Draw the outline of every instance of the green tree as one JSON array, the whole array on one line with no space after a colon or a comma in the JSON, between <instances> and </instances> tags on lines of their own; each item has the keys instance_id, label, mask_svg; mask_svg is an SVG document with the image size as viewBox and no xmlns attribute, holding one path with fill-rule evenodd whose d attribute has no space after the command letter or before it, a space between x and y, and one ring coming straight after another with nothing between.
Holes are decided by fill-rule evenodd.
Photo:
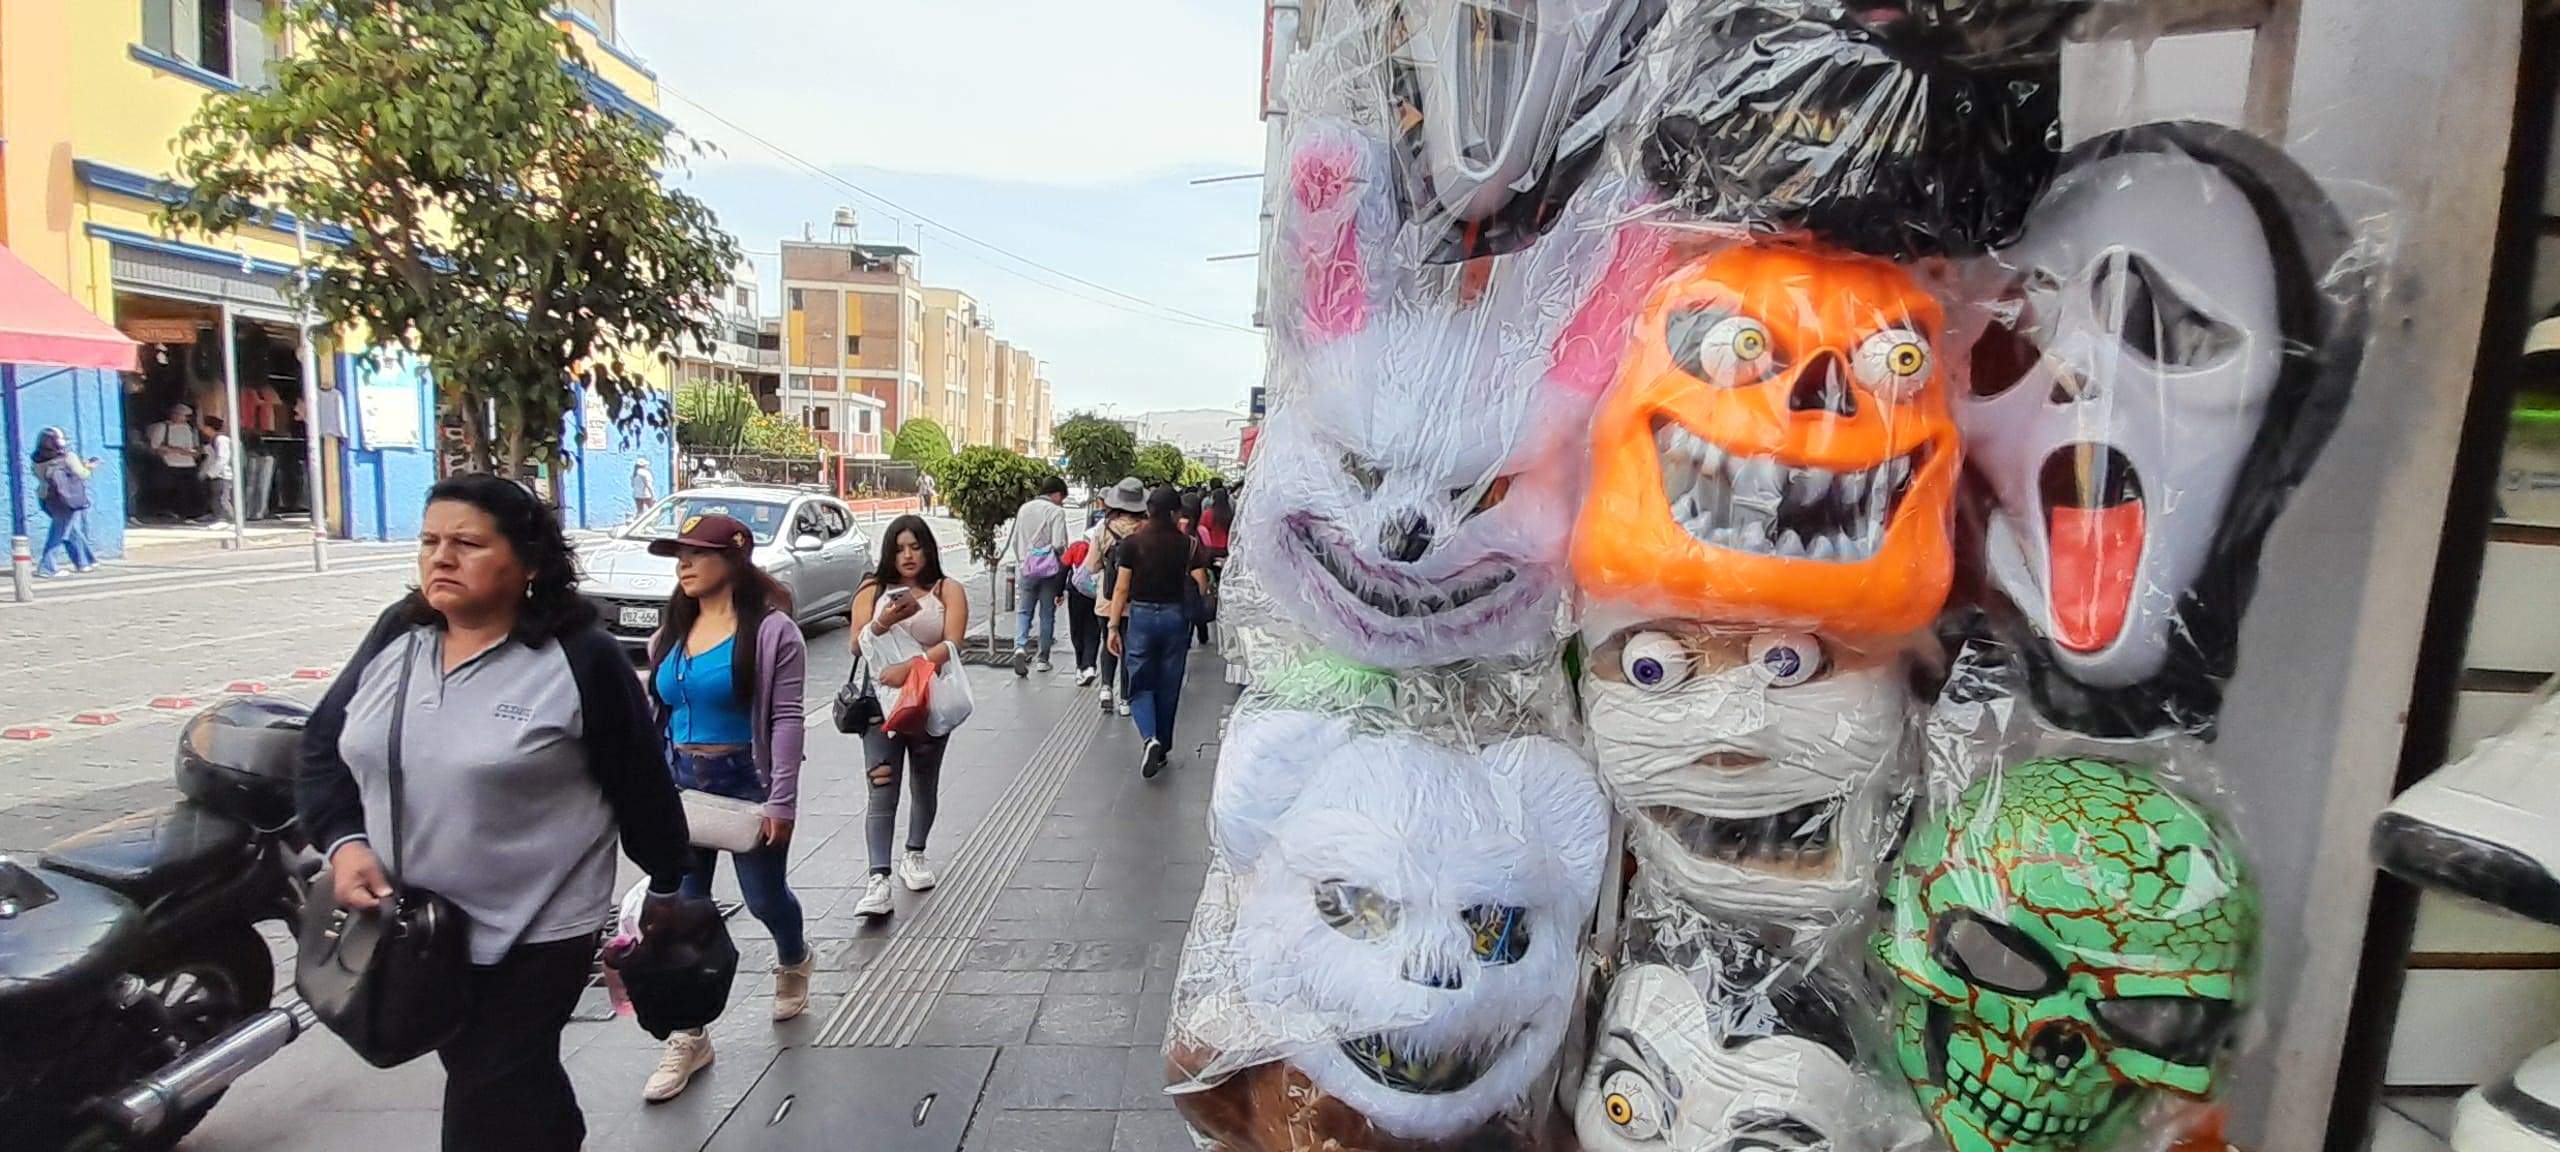
<instances>
[{"instance_id":1,"label":"green tree","mask_svg":"<svg viewBox=\"0 0 2560 1152\"><path fill-rule=\"evenodd\" d=\"M471 465L520 477L534 463L560 460L567 417L581 389L597 394L625 427L668 420L663 394L652 387L683 342L711 337L709 300L726 282L739 252L704 204L659 182L690 151L634 120L596 106L585 93L586 60L550 14L551 0L304 0L271 6L270 29L288 35L298 50L275 65L272 85L211 96L176 141L174 169L185 196L167 211L172 223L220 232L271 207L345 230L344 243L314 244L309 300L319 317L383 347L403 347L425 356L436 377L440 412L464 428Z\"/></svg>"},{"instance_id":2,"label":"green tree","mask_svg":"<svg viewBox=\"0 0 2560 1152\"><path fill-rule=\"evenodd\" d=\"M996 531L1025 502L1032 498L1046 481L1059 474L1050 464L1002 448L981 445L964 449L927 468L936 480L939 497L962 523L972 556L982 561L993 561L997 548Z\"/></svg>"},{"instance_id":3,"label":"green tree","mask_svg":"<svg viewBox=\"0 0 2560 1152\"><path fill-rule=\"evenodd\" d=\"M944 427L932 419L920 417L906 421L896 433L890 451L891 460L927 467L953 453L952 443Z\"/></svg>"},{"instance_id":4,"label":"green tree","mask_svg":"<svg viewBox=\"0 0 2560 1152\"><path fill-rule=\"evenodd\" d=\"M1131 473L1152 487L1173 484L1182 479L1187 461L1178 446L1164 442L1153 442L1138 449Z\"/></svg>"},{"instance_id":5,"label":"green tree","mask_svg":"<svg viewBox=\"0 0 2560 1152\"><path fill-rule=\"evenodd\" d=\"M1205 487L1213 481L1221 478L1221 472L1201 462L1185 460L1177 483L1184 487Z\"/></svg>"},{"instance_id":6,"label":"green tree","mask_svg":"<svg viewBox=\"0 0 2560 1152\"><path fill-rule=\"evenodd\" d=\"M1132 474L1137 450L1135 436L1126 425L1089 413L1076 413L1054 428L1054 442L1067 461L1066 474L1089 489L1105 488Z\"/></svg>"},{"instance_id":7,"label":"green tree","mask_svg":"<svg viewBox=\"0 0 2560 1152\"><path fill-rule=\"evenodd\" d=\"M747 389L735 384L692 383L679 386L675 396L676 440L687 449L724 453L743 451L765 456L812 458L820 455L822 447L812 432L796 422L764 412Z\"/></svg>"}]
</instances>

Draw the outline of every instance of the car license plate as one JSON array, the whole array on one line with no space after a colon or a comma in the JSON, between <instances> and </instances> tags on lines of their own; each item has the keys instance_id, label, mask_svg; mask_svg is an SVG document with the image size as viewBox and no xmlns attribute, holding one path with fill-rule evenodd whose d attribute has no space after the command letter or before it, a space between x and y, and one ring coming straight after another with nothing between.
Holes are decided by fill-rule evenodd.
<instances>
[{"instance_id":1,"label":"car license plate","mask_svg":"<svg viewBox=\"0 0 2560 1152\"><path fill-rule=\"evenodd\" d=\"M654 629L659 625L661 608L656 606L627 606L620 608L618 618L619 626L628 629Z\"/></svg>"}]
</instances>

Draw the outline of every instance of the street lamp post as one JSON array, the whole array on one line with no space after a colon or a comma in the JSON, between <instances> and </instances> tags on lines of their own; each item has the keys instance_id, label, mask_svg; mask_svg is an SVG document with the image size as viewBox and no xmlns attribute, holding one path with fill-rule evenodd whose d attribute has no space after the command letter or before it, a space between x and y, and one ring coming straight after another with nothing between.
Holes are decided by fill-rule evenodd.
<instances>
[{"instance_id":1,"label":"street lamp post","mask_svg":"<svg viewBox=\"0 0 2560 1152\"><path fill-rule=\"evenodd\" d=\"M315 574L328 571L327 530L323 512L323 456L320 443L319 397L309 298L310 281L306 228L297 217L295 228L298 273L298 352L303 394L303 418L306 446L306 478L303 486L311 524L312 563Z\"/></svg>"}]
</instances>

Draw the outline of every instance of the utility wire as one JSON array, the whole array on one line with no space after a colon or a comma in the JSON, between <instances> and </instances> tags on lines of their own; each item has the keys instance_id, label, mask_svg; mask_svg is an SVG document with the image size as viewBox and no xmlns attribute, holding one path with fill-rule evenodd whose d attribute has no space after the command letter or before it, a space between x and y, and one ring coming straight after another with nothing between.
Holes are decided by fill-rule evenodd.
<instances>
[{"instance_id":1,"label":"utility wire","mask_svg":"<svg viewBox=\"0 0 2560 1152\"><path fill-rule=\"evenodd\" d=\"M710 107L662 82L658 91L675 98L807 172L916 221L920 227L929 226L953 238L1001 257L1106 294L1108 298L1098 298L1071 290L1001 264L991 266L1034 284L1086 301L1172 323L1259 336L1264 334L1259 330L1161 304L1082 277L976 237L919 213L842 177L747 128Z\"/></svg>"}]
</instances>

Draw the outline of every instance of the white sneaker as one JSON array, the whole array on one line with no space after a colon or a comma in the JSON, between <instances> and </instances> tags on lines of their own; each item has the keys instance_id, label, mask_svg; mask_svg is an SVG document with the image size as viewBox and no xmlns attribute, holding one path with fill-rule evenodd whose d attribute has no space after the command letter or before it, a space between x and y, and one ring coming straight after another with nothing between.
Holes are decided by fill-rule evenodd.
<instances>
[{"instance_id":1,"label":"white sneaker","mask_svg":"<svg viewBox=\"0 0 2560 1152\"><path fill-rule=\"evenodd\" d=\"M2453 1152L2549 1152L2560 1147L2560 1045L2553 1045L2531 1055L2511 1077L2493 1085L2484 1085L2465 1094L2457 1105L2448 1143Z\"/></svg>"},{"instance_id":2,"label":"white sneaker","mask_svg":"<svg viewBox=\"0 0 2560 1152\"><path fill-rule=\"evenodd\" d=\"M1053 663L1045 656L1037 659L1032 666L1034 671L1046 674L1053 671Z\"/></svg>"},{"instance_id":3,"label":"white sneaker","mask_svg":"<svg viewBox=\"0 0 2560 1152\"><path fill-rule=\"evenodd\" d=\"M854 907L854 913L859 916L884 916L890 914L894 908L889 876L883 874L873 873L867 877L862 895Z\"/></svg>"},{"instance_id":4,"label":"white sneaker","mask_svg":"<svg viewBox=\"0 0 2560 1152\"><path fill-rule=\"evenodd\" d=\"M1106 685L1099 690L1099 704L1102 711L1107 714L1114 710L1114 699L1112 689Z\"/></svg>"},{"instance_id":5,"label":"white sneaker","mask_svg":"<svg viewBox=\"0 0 2560 1152\"><path fill-rule=\"evenodd\" d=\"M685 1090L694 1076L713 1062L714 1054L707 1033L699 1031L678 1031L669 1036L660 1061L645 1083L643 1095L645 1102L656 1103L671 1100Z\"/></svg>"},{"instance_id":6,"label":"white sneaker","mask_svg":"<svg viewBox=\"0 0 2560 1152\"><path fill-rule=\"evenodd\" d=\"M1076 685L1080 687L1092 685L1097 678L1097 671L1092 668L1086 668L1079 671L1076 680Z\"/></svg>"},{"instance_id":7,"label":"white sneaker","mask_svg":"<svg viewBox=\"0 0 2560 1152\"><path fill-rule=\"evenodd\" d=\"M895 868L898 877L910 891L921 892L932 889L938 881L936 875L930 867L923 852L919 850L907 850L897 862Z\"/></svg>"},{"instance_id":8,"label":"white sneaker","mask_svg":"<svg viewBox=\"0 0 2560 1152\"><path fill-rule=\"evenodd\" d=\"M775 983L775 1000L771 1018L776 1022L788 1021L802 1015L807 1008L813 957L805 957L798 965L778 966L774 969Z\"/></svg>"},{"instance_id":9,"label":"white sneaker","mask_svg":"<svg viewBox=\"0 0 2560 1152\"><path fill-rule=\"evenodd\" d=\"M1120 716L1126 717L1132 715L1132 707L1130 701L1125 697L1118 700L1115 707L1116 713Z\"/></svg>"},{"instance_id":10,"label":"white sneaker","mask_svg":"<svg viewBox=\"0 0 2560 1152\"><path fill-rule=\"evenodd\" d=\"M2483 742L2462 760L2444 768L2401 794L2376 821L2372 836L2373 854L2384 869L2421 884L2441 888L2547 923L2560 924L2560 790L2549 786L2549 766L2560 745L2560 695L2540 701L2506 734ZM2560 1078L2560 1057L2554 1057L2555 1078Z\"/></svg>"}]
</instances>

